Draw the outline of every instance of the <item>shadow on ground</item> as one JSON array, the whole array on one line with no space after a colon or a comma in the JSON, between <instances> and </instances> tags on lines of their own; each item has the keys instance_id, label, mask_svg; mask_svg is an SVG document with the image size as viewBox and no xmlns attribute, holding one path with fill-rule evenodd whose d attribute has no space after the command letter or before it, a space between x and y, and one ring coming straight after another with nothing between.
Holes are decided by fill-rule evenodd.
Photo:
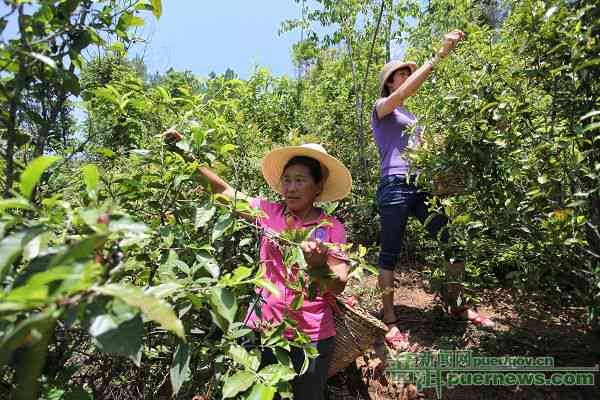
<instances>
[{"instance_id":1,"label":"shadow on ground","mask_svg":"<svg viewBox=\"0 0 600 400\"><path fill-rule=\"evenodd\" d=\"M495 330L484 330L467 322L457 321L447 316L433 294L428 292L416 270L398 274L394 293L396 314L399 319L400 328L410 331L410 341L416 352L434 352L438 350L470 350L474 355L493 357L509 356L516 357L551 357L555 368L597 368L600 363L600 336L591 332L584 324L583 308L560 305L562 299L507 289L484 290L480 294L479 311L494 320L497 325ZM600 399L600 375L595 371L593 385L489 385L485 386L463 385L442 388L442 400L494 400L498 399L523 400L575 400ZM371 399L399 399L402 392L402 385L393 382L392 377L375 379L368 366L376 354L372 352L357 361L358 370L350 368L345 374L353 376L354 387L361 379ZM544 377L550 379L552 374L563 373L562 379L569 381L580 379L570 371L556 371L546 367L547 371L518 371L522 373L542 373ZM419 398L436 399L436 391L432 388L426 388L421 391ZM371 277L363 284L375 285L376 279ZM398 353L390 352L390 357L397 357Z\"/></svg>"}]
</instances>

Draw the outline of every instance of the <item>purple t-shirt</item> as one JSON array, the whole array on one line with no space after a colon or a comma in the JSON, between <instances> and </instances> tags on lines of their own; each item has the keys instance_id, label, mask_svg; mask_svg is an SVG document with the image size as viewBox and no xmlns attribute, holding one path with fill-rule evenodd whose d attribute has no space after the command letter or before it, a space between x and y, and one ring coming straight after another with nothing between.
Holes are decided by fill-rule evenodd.
<instances>
[{"instance_id":1,"label":"purple t-shirt","mask_svg":"<svg viewBox=\"0 0 600 400\"><path fill-rule=\"evenodd\" d=\"M377 116L375 108L373 110L371 123L375 140L379 151L381 170L381 176L400 174L404 175L409 173L418 173L418 171L410 171L410 162L404 153L407 148L414 148L421 142L421 137L422 127L417 125L414 130L409 127L417 123L417 118L402 106L400 106L380 120Z\"/></svg>"}]
</instances>

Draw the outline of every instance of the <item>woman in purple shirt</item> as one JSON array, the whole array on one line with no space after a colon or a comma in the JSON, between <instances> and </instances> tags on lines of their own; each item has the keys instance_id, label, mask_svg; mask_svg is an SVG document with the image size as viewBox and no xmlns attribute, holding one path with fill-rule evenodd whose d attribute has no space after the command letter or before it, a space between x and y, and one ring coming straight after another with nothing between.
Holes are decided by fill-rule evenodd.
<instances>
[{"instance_id":1,"label":"woman in purple shirt","mask_svg":"<svg viewBox=\"0 0 600 400\"><path fill-rule=\"evenodd\" d=\"M406 335L399 331L393 305L393 271L399 255L408 217L413 214L423 223L428 222L426 227L432 236L444 242L448 241L447 229L441 229L449 222L444 215L429 215L426 193L418 191L413 182L419 172L411 168L410 163L405 154L406 149L415 147L420 141L421 128L417 124L417 118L404 107L405 100L416 93L419 88L429 75L438 61L447 56L450 52L464 36L463 32L456 30L445 35L442 46L433 57L419 68L412 62L391 61L384 66L380 73L380 97L375 104L372 117L373 134L379 151L381 164L381 177L377 193L377 201L380 212L381 230L381 250L379 258L379 285L383 292L383 320L390 327L385 341L394 348L398 348L406 339ZM494 327L493 322L461 304L462 285L458 284L448 284L446 301L450 307L451 314L457 317L467 319L481 326ZM464 262L450 258L447 273L451 279L461 280L464 270Z\"/></svg>"}]
</instances>

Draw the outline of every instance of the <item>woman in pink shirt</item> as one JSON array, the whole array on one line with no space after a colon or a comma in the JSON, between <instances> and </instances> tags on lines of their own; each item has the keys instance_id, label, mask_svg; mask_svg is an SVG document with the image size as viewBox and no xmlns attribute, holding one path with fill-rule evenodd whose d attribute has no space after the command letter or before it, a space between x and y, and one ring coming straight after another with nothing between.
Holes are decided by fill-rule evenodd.
<instances>
[{"instance_id":1,"label":"woman in pink shirt","mask_svg":"<svg viewBox=\"0 0 600 400\"><path fill-rule=\"evenodd\" d=\"M330 155L318 144L305 144L300 146L283 147L271 151L262 159L262 173L270 187L282 196L283 201L275 202L260 198L250 198L234 189L208 168L200 168L200 172L209 180L213 191L232 199L247 199L253 207L262 211L263 215L255 221L266 233L261 239L260 259L265 271L265 275L278 289L278 295L265 291L258 291L262 299L259 313L251 307L246 318L246 325L258 331L263 324L277 325L287 316L297 322L297 329L307 335L320 355L311 361L306 373L296 377L292 383L295 399L324 399L328 367L334 350L335 328L331 299L344 290L349 270L347 260L341 251L333 250L324 244L342 244L346 242L345 227L334 217L326 215L322 209L315 206L315 202L325 202L343 199L350 191L352 182L350 173L342 163ZM294 272L293 266L285 266L279 245L269 233L276 234L289 229L314 228L311 239L300 244L309 268L328 268L330 277L325 282L328 291L318 294L311 300L306 295L299 310L292 310L291 303L299 293L285 284ZM293 347L290 355L298 372L304 360L303 349ZM270 351L263 351L262 364L276 363L276 359ZM167 136L176 139L182 136L172 130ZM292 339L293 332L286 331L285 336Z\"/></svg>"}]
</instances>

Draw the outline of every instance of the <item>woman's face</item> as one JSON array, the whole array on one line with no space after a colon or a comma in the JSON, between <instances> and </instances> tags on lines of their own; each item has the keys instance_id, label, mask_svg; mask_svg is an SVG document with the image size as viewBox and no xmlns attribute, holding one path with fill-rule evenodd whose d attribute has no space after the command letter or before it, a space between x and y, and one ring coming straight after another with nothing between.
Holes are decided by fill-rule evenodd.
<instances>
[{"instance_id":1,"label":"woman's face","mask_svg":"<svg viewBox=\"0 0 600 400\"><path fill-rule=\"evenodd\" d=\"M316 197L322 192L322 183L317 183L311 175L308 167L300 164L295 164L286 168L283 173L281 179L282 189L282 193L287 206L292 211L297 212L304 212L312 208Z\"/></svg>"},{"instance_id":2,"label":"woman's face","mask_svg":"<svg viewBox=\"0 0 600 400\"><path fill-rule=\"evenodd\" d=\"M390 92L391 93L401 86L411 74L411 70L408 68L401 68L397 70L388 78L387 85Z\"/></svg>"}]
</instances>

